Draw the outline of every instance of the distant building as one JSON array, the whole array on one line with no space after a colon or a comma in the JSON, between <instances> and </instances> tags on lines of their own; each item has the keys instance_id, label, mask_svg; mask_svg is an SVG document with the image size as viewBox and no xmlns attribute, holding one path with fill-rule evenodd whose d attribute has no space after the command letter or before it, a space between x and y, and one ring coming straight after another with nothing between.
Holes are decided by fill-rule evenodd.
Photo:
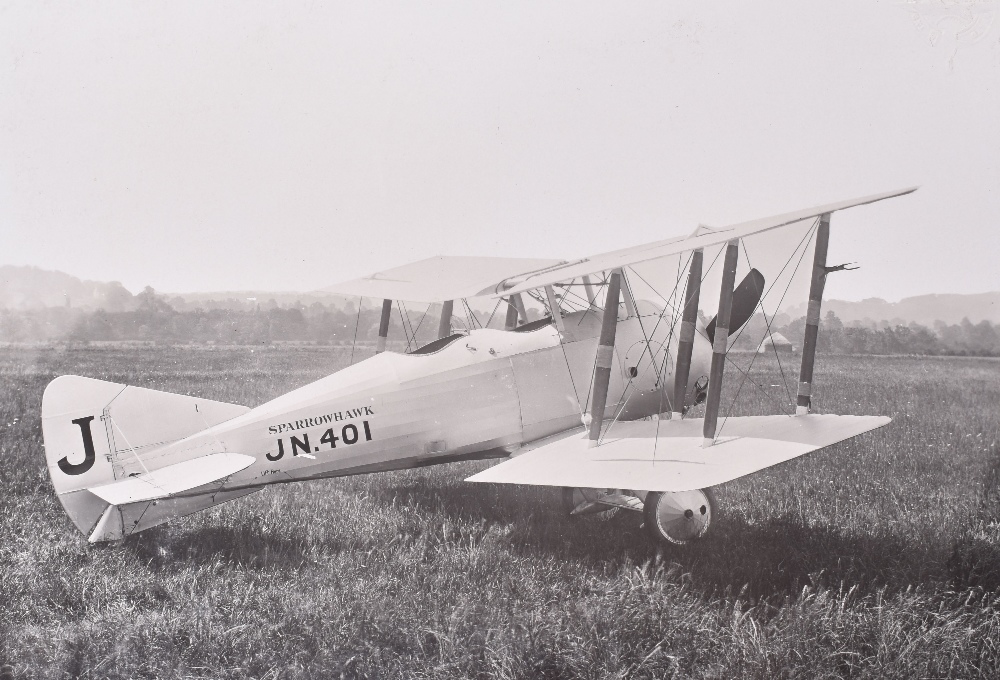
<instances>
[{"instance_id":1,"label":"distant building","mask_svg":"<svg viewBox=\"0 0 1000 680\"><path fill-rule=\"evenodd\" d=\"M775 351L781 353L794 354L796 351L794 345L784 336L780 333L776 332L765 338L758 349L758 353L768 353Z\"/></svg>"}]
</instances>

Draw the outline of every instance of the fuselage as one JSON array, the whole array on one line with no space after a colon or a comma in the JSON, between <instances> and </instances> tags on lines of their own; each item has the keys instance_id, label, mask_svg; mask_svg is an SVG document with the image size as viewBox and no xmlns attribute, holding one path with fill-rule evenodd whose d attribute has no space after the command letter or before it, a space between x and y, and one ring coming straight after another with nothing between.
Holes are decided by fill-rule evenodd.
<instances>
[{"instance_id":1,"label":"fuselage","mask_svg":"<svg viewBox=\"0 0 1000 680\"><path fill-rule=\"evenodd\" d=\"M505 457L531 442L585 426L602 314L592 311L565 315L562 336L552 323L510 331L477 329L411 354L384 352L261 405L240 416L143 455L145 467L153 469L212 453L227 451L254 456L255 463L232 477L224 487L229 490L297 480L406 468L470 458ZM673 390L673 360L668 320L657 312L619 320L607 410L609 417L630 420L668 411ZM697 378L708 373L711 346L700 336L693 355L688 402ZM143 471L138 461L122 460L125 475ZM648 302L642 308L652 313Z\"/></svg>"}]
</instances>

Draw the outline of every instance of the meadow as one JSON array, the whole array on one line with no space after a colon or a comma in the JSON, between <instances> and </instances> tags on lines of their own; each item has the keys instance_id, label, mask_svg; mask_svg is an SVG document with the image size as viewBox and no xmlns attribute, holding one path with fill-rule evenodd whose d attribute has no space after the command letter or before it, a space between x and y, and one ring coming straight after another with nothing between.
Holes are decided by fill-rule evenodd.
<instances>
[{"instance_id":1,"label":"meadow","mask_svg":"<svg viewBox=\"0 0 1000 680\"><path fill-rule=\"evenodd\" d=\"M466 484L462 479L490 464L477 462L276 487L110 545L89 545L67 518L52 491L44 463L39 412L43 387L56 375L71 373L253 406L341 367L349 360L349 348L307 347L198 349L174 347L0 348L0 664L10 664L15 678L958 678L1000 678L1000 361L993 359L820 355L814 399L820 412L890 415L894 423L872 433L717 489L722 514L704 541L681 549L652 546L631 512L605 522L564 516L554 489ZM758 358L737 397L741 375L732 369L724 408L741 413L779 413L789 402L775 358Z\"/></svg>"}]
</instances>

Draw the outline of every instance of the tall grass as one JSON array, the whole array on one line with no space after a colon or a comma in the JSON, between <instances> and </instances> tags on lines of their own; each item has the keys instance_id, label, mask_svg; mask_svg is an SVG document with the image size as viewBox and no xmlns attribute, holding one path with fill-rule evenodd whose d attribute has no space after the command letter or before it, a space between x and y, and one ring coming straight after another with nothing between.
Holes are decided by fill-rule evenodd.
<instances>
[{"instance_id":1,"label":"tall grass","mask_svg":"<svg viewBox=\"0 0 1000 680\"><path fill-rule=\"evenodd\" d=\"M467 484L460 480L489 463L471 463L277 487L111 545L89 546L64 515L45 472L38 413L43 387L52 377L66 372L254 405L344 365L348 354L332 348L196 350L192 349L0 350L0 662L14 665L15 677L66 678L580 677L585 678L1000 677L1000 361L979 359L820 357L816 400L819 411L893 416L887 428L717 489L723 514L704 542L680 550L649 546L631 513L603 523L564 518L552 489ZM789 401L774 359L760 358L734 402L740 413L779 412ZM725 403L731 404L740 376L733 369Z\"/></svg>"}]
</instances>

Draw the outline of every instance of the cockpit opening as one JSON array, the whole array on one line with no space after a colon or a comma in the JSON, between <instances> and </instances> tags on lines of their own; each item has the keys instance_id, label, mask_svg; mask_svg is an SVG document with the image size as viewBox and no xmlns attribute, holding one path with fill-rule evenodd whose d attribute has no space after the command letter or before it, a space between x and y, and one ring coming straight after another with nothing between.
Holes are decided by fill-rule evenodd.
<instances>
[{"instance_id":1,"label":"cockpit opening","mask_svg":"<svg viewBox=\"0 0 1000 680\"><path fill-rule=\"evenodd\" d=\"M542 318L525 324L513 329L513 332L523 333L530 332L546 327L552 324L552 316L547 316Z\"/></svg>"},{"instance_id":2,"label":"cockpit opening","mask_svg":"<svg viewBox=\"0 0 1000 680\"><path fill-rule=\"evenodd\" d=\"M424 355L436 353L451 344L458 339L466 335L463 333L455 333L450 335L433 341L408 353L410 355Z\"/></svg>"}]
</instances>

